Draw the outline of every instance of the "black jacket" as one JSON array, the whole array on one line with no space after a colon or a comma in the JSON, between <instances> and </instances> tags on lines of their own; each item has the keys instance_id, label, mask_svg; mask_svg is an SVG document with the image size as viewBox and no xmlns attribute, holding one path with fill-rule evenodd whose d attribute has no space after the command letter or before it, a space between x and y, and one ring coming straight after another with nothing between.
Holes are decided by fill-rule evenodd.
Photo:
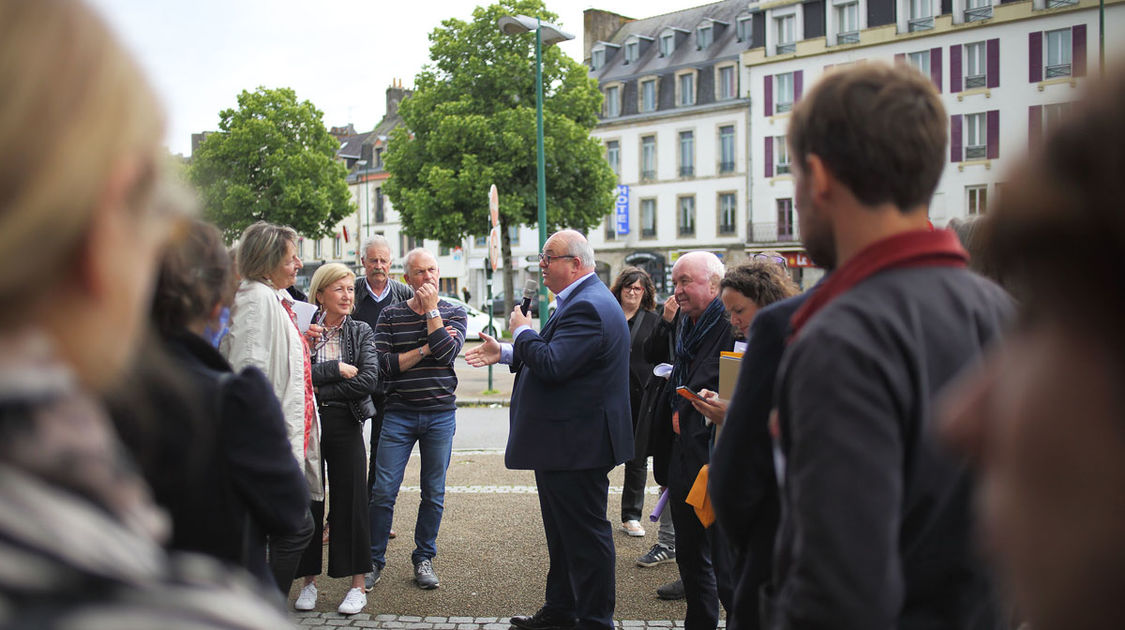
<instances>
[{"instance_id":1,"label":"black jacket","mask_svg":"<svg viewBox=\"0 0 1125 630\"><path fill-rule=\"evenodd\" d=\"M339 361L317 362L314 354L312 369L312 382L317 389L316 398L318 403L347 407L357 422L361 422L375 415L375 408L370 395L377 390L379 370L372 329L366 323L347 316L342 329L341 357L343 361L356 367L359 371L353 378L347 379L340 375Z\"/></svg>"}]
</instances>

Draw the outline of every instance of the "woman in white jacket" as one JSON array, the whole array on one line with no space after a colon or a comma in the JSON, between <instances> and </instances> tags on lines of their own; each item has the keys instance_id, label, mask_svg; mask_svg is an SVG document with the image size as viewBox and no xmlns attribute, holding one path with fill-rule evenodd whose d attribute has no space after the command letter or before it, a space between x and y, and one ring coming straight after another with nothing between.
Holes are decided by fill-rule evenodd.
<instances>
[{"instance_id":1,"label":"woman in white jacket","mask_svg":"<svg viewBox=\"0 0 1125 630\"><path fill-rule=\"evenodd\" d=\"M282 407L292 452L304 472L313 501L324 501L318 418L312 386L309 352L292 308L293 299L285 289L293 285L302 265L296 253L297 233L291 228L258 221L243 232L238 246L237 265L242 278L231 311L230 331L222 340L220 350L236 371L252 365L263 371L271 383ZM278 586L287 593L301 555L312 532L311 515L308 530L299 537L276 537L270 540L270 562L275 576L284 574L290 578Z\"/></svg>"}]
</instances>

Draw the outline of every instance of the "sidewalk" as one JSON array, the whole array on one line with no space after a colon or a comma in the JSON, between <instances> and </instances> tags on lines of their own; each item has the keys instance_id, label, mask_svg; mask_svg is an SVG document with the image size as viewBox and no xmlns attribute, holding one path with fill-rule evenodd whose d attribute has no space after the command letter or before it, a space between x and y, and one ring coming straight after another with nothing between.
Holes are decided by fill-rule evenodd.
<instances>
[{"instance_id":1,"label":"sidewalk","mask_svg":"<svg viewBox=\"0 0 1125 630\"><path fill-rule=\"evenodd\" d=\"M294 613L296 619L301 628L313 629L350 627L363 628L379 628L394 630L509 630L508 618L487 617L431 616L424 617L405 615L380 614L375 616L365 613L348 616L332 613L308 612L310 613ZM681 628L685 625L683 620L656 620L652 621L632 620L615 620L615 627L629 630ZM726 628L725 620L719 620L718 628Z\"/></svg>"},{"instance_id":2,"label":"sidewalk","mask_svg":"<svg viewBox=\"0 0 1125 630\"><path fill-rule=\"evenodd\" d=\"M456 394L457 406L487 406L492 405L509 406L514 380L514 376L507 365L499 364L492 366L492 393L485 393L489 390L488 376L489 368L473 368L464 361L464 353L470 349L479 345L479 341L467 341L461 353L456 359L455 368L458 379Z\"/></svg>"}]
</instances>

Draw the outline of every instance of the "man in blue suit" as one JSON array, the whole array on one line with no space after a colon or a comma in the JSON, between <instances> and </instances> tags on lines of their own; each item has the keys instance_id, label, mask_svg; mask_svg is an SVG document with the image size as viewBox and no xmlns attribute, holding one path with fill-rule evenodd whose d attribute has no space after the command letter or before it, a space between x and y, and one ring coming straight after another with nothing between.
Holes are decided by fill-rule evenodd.
<instances>
[{"instance_id":1,"label":"man in blue suit","mask_svg":"<svg viewBox=\"0 0 1125 630\"><path fill-rule=\"evenodd\" d=\"M508 469L534 469L550 559L544 606L532 616L513 616L511 624L524 630L612 629L615 600L615 552L607 510L609 470L633 457L628 377L629 345L628 326L618 302L595 274L593 252L584 236L570 229L552 234L539 257L543 282L557 295L557 310L538 334L530 326L532 320L516 307L509 318L515 344L502 344L482 333L485 342L465 354L469 364L478 367L498 362L508 363L516 374L510 412L510 430L505 459Z\"/></svg>"}]
</instances>

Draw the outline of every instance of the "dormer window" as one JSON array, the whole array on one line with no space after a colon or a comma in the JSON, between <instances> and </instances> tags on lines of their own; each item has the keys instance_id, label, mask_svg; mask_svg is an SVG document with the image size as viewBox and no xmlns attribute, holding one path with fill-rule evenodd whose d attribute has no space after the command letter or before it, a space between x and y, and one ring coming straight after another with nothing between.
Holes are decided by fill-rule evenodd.
<instances>
[{"instance_id":1,"label":"dormer window","mask_svg":"<svg viewBox=\"0 0 1125 630\"><path fill-rule=\"evenodd\" d=\"M634 63L639 57L639 42L635 40L625 43L625 63Z\"/></svg>"},{"instance_id":2,"label":"dormer window","mask_svg":"<svg viewBox=\"0 0 1125 630\"><path fill-rule=\"evenodd\" d=\"M593 70L598 70L605 66L605 50L604 49L597 49L592 51L591 56L591 65Z\"/></svg>"},{"instance_id":3,"label":"dormer window","mask_svg":"<svg viewBox=\"0 0 1125 630\"><path fill-rule=\"evenodd\" d=\"M660 36L660 54L665 57L669 56L675 51L675 36L673 32L668 32Z\"/></svg>"},{"instance_id":4,"label":"dormer window","mask_svg":"<svg viewBox=\"0 0 1125 630\"><path fill-rule=\"evenodd\" d=\"M706 49L713 41L713 37L714 29L710 23L699 26L697 30L697 42L699 50Z\"/></svg>"},{"instance_id":5,"label":"dormer window","mask_svg":"<svg viewBox=\"0 0 1125 630\"><path fill-rule=\"evenodd\" d=\"M746 15L737 18L736 23L738 41L743 42L750 42L752 39L752 16Z\"/></svg>"}]
</instances>

